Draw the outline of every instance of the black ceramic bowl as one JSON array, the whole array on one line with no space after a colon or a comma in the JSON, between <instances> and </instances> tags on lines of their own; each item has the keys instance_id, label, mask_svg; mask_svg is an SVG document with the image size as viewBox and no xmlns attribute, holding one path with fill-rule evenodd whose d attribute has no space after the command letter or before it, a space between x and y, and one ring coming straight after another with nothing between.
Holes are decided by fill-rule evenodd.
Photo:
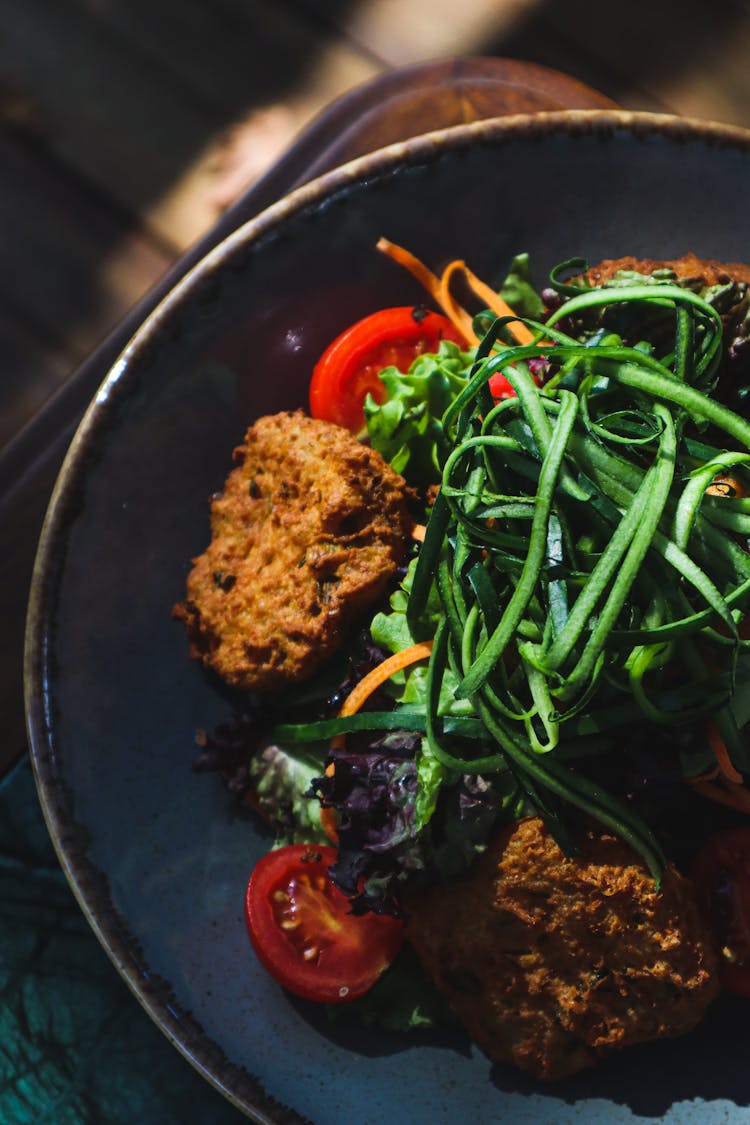
<instances>
[{"instance_id":1,"label":"black ceramic bowl","mask_svg":"<svg viewBox=\"0 0 750 1125\"><path fill-rule=\"evenodd\" d=\"M559 1087L538 1087L489 1061L463 1039L391 1036L335 1024L283 994L258 966L248 946L242 914L245 879L268 841L249 816L237 810L216 778L191 774L195 729L214 727L231 713L227 696L188 658L184 634L169 612L182 595L190 558L208 542L208 499L231 467L231 451L254 416L304 404L311 365L336 332L374 308L423 298L415 282L373 249L380 234L406 246L435 266L460 256L483 278L499 283L514 252L530 250L537 279L555 263L571 256L674 256L690 250L709 258L750 260L750 135L738 130L645 115L593 111L500 119L429 135L360 160L294 193L232 236L191 273L149 318L107 377L77 434L60 477L41 539L29 614L26 677L30 740L41 802L63 866L96 934L135 993L167 1035L221 1091L258 1121L375 1122L617 1122L652 1119L705 1123L749 1118L747 1009L721 1001L696 1033L679 1041L635 1049Z\"/></svg>"}]
</instances>

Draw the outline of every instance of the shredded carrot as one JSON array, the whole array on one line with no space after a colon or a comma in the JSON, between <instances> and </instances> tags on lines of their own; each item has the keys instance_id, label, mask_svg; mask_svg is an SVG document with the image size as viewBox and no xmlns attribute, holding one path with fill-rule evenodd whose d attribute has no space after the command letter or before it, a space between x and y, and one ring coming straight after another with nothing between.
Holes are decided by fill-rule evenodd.
<instances>
[{"instance_id":1,"label":"shredded carrot","mask_svg":"<svg viewBox=\"0 0 750 1125\"><path fill-rule=\"evenodd\" d=\"M433 646L433 641L417 643L385 659L358 682L344 702L339 713L341 717L350 716L358 712L374 691L399 671L429 657Z\"/></svg>"},{"instance_id":2,"label":"shredded carrot","mask_svg":"<svg viewBox=\"0 0 750 1125\"><path fill-rule=\"evenodd\" d=\"M448 265L444 271L441 280L441 291L445 290L445 300L454 300L450 295L448 289L451 280L454 275L460 273L471 291L490 309L498 316L515 316L514 312L502 298L488 285L480 279L460 260L455 260ZM528 344L534 342L535 334L520 320L509 326L509 330L519 344Z\"/></svg>"},{"instance_id":3,"label":"shredded carrot","mask_svg":"<svg viewBox=\"0 0 750 1125\"><path fill-rule=\"evenodd\" d=\"M743 785L743 778L733 765L723 741L715 724L710 720L705 728L710 748L715 756L720 776L735 785Z\"/></svg>"},{"instance_id":4,"label":"shredded carrot","mask_svg":"<svg viewBox=\"0 0 750 1125\"><path fill-rule=\"evenodd\" d=\"M718 766L714 766L713 768L698 776L686 779L688 784L692 785L715 780L719 775L719 771Z\"/></svg>"},{"instance_id":5,"label":"shredded carrot","mask_svg":"<svg viewBox=\"0 0 750 1125\"><path fill-rule=\"evenodd\" d=\"M416 542L423 543L426 532L426 526L422 524L417 524L415 523L412 528L411 535Z\"/></svg>"},{"instance_id":6,"label":"shredded carrot","mask_svg":"<svg viewBox=\"0 0 750 1125\"><path fill-rule=\"evenodd\" d=\"M695 791L701 795L722 804L750 815L750 792L743 786L736 785L726 786L716 782L704 781L697 779L690 783Z\"/></svg>"},{"instance_id":7,"label":"shredded carrot","mask_svg":"<svg viewBox=\"0 0 750 1125\"><path fill-rule=\"evenodd\" d=\"M429 657L433 646L433 641L417 643L387 658L368 673L354 688L344 702L339 712L339 717L350 716L358 712L366 701L377 689L397 672ZM321 827L332 844L338 844L338 837L334 809L321 806L320 813ZM339 749L345 745L345 735L338 735L331 741L332 748ZM334 773L334 764L330 762L326 769L326 776L331 777Z\"/></svg>"},{"instance_id":8,"label":"shredded carrot","mask_svg":"<svg viewBox=\"0 0 750 1125\"><path fill-rule=\"evenodd\" d=\"M457 274L465 273L466 268L464 262L459 260L453 260L445 268L439 280L437 292L432 294L433 297L448 317L471 344L476 345L480 342L473 328L473 318L463 307L451 292L450 287L452 281Z\"/></svg>"},{"instance_id":9,"label":"shredded carrot","mask_svg":"<svg viewBox=\"0 0 750 1125\"><path fill-rule=\"evenodd\" d=\"M471 315L463 308L450 291L450 283L456 274L460 274L472 292L498 316L515 317L515 313L497 293L473 273L462 260L454 260L448 264L439 278L415 256L405 249L382 237L376 243L377 248L409 271L423 286L470 344L475 345L480 342L473 330ZM534 341L535 335L522 321L518 320L509 330L519 344L527 344Z\"/></svg>"},{"instance_id":10,"label":"shredded carrot","mask_svg":"<svg viewBox=\"0 0 750 1125\"><path fill-rule=\"evenodd\" d=\"M437 295L440 285L440 280L424 263L409 251L385 238L381 237L376 244L376 248L391 258L410 272L423 287L437 299Z\"/></svg>"},{"instance_id":11,"label":"shredded carrot","mask_svg":"<svg viewBox=\"0 0 750 1125\"><path fill-rule=\"evenodd\" d=\"M330 807L325 807L321 805L319 813L321 828L330 842L334 845L338 845L338 835L335 811ZM331 761L326 768L325 774L328 778L334 775L334 765Z\"/></svg>"}]
</instances>

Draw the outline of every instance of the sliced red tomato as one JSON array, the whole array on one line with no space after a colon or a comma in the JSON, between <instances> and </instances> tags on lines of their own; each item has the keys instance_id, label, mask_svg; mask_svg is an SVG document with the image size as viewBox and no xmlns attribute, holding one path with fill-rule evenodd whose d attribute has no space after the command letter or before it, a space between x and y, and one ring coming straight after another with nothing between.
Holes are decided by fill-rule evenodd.
<instances>
[{"instance_id":1,"label":"sliced red tomato","mask_svg":"<svg viewBox=\"0 0 750 1125\"><path fill-rule=\"evenodd\" d=\"M490 377L488 384L488 388L495 402L517 396L516 393L509 380L500 372Z\"/></svg>"},{"instance_id":2,"label":"sliced red tomato","mask_svg":"<svg viewBox=\"0 0 750 1125\"><path fill-rule=\"evenodd\" d=\"M511 383L502 373L497 373L490 377L488 383L488 388L495 402L514 397L516 397L516 392ZM540 381L538 375L532 372L533 381L538 385Z\"/></svg>"},{"instance_id":3,"label":"sliced red tomato","mask_svg":"<svg viewBox=\"0 0 750 1125\"><path fill-rule=\"evenodd\" d=\"M353 915L348 899L330 880L327 869L336 861L337 849L327 846L291 845L271 851L257 863L248 882L245 901L245 913L248 932L259 960L278 983L296 995L317 1002L338 1003L352 1000L368 991L395 957L403 941L403 924L395 918L373 914Z\"/></svg>"},{"instance_id":4,"label":"sliced red tomato","mask_svg":"<svg viewBox=\"0 0 750 1125\"><path fill-rule=\"evenodd\" d=\"M750 826L722 830L710 836L696 857L691 874L695 881L703 911L713 931L720 960L720 978L727 989L741 996L750 997Z\"/></svg>"},{"instance_id":5,"label":"sliced red tomato","mask_svg":"<svg viewBox=\"0 0 750 1125\"><path fill-rule=\"evenodd\" d=\"M349 327L330 344L314 368L310 389L310 410L313 417L334 422L358 433L364 426L363 403L368 392L380 404L385 399L385 389L377 373L387 366L394 366L405 373L415 358L424 352L437 352L440 340L449 340L466 347L466 341L446 317L418 306L404 306L383 309L368 316Z\"/></svg>"}]
</instances>

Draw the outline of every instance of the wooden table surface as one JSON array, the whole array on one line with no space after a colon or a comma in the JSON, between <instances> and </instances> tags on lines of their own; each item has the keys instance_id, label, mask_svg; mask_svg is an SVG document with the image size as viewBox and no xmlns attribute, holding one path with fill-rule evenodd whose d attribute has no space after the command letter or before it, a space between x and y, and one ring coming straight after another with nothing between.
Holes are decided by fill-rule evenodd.
<instances>
[{"instance_id":1,"label":"wooden table surface","mask_svg":"<svg viewBox=\"0 0 750 1125\"><path fill-rule=\"evenodd\" d=\"M628 108L666 110L750 126L750 8L741 0L666 0L597 6L582 0L349 0L212 0L0 0L0 219L3 268L0 277L0 450L183 250L213 225L223 208L285 148L300 129L335 97L383 71L436 57L485 55L537 61L576 77Z\"/></svg>"}]
</instances>

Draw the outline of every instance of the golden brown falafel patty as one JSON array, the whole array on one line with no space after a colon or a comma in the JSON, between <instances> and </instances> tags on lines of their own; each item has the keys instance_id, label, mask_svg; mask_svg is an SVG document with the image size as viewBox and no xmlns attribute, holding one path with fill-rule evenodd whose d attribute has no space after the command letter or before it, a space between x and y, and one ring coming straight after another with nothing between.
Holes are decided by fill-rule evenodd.
<instances>
[{"instance_id":1,"label":"golden brown falafel patty","mask_svg":"<svg viewBox=\"0 0 750 1125\"><path fill-rule=\"evenodd\" d=\"M342 645L352 624L377 601L407 555L413 521L408 510L409 488L378 454L347 431L331 423L309 418L300 411L263 417L248 429L244 442L233 453L238 464L211 505L211 543L188 575L186 600L174 607L174 616L186 623L193 653L231 685L247 690L272 691L311 675Z\"/></svg>"},{"instance_id":2,"label":"golden brown falafel patty","mask_svg":"<svg viewBox=\"0 0 750 1125\"><path fill-rule=\"evenodd\" d=\"M650 276L659 270L670 269L680 280L693 282L698 289L726 283L732 280L750 283L750 266L735 262L721 262L711 259L701 259L692 252L676 259L662 260L639 258L628 256L615 259L606 259L588 269L585 275L592 284L598 286L608 282L618 271L630 271Z\"/></svg>"},{"instance_id":3,"label":"golden brown falafel patty","mask_svg":"<svg viewBox=\"0 0 750 1125\"><path fill-rule=\"evenodd\" d=\"M637 856L617 837L589 832L580 842L580 855L566 858L539 818L528 818L495 836L468 876L436 887L410 900L407 933L425 966L477 1044L495 1061L509 1062L541 1079L560 1079L593 1064L599 1056L625 1045L683 1033L695 1026L718 991L715 954L695 902L692 885L673 868L667 867L660 892Z\"/></svg>"}]
</instances>

